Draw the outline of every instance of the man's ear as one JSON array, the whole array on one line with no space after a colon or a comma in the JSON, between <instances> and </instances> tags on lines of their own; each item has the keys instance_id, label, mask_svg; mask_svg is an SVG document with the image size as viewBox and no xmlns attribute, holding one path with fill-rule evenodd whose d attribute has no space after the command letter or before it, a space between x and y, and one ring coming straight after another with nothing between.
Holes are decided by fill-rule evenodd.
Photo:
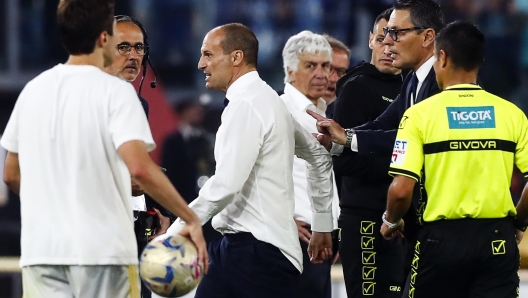
<instances>
[{"instance_id":1,"label":"man's ear","mask_svg":"<svg viewBox=\"0 0 528 298\"><path fill-rule=\"evenodd\" d=\"M436 34L434 30L432 29L425 29L424 39L423 43L423 47L426 48L430 46L434 46L434 42Z\"/></svg>"},{"instance_id":2,"label":"man's ear","mask_svg":"<svg viewBox=\"0 0 528 298\"><path fill-rule=\"evenodd\" d=\"M373 49L372 45L373 33L371 32L369 32L369 42L368 42L370 50L371 49Z\"/></svg>"},{"instance_id":3,"label":"man's ear","mask_svg":"<svg viewBox=\"0 0 528 298\"><path fill-rule=\"evenodd\" d=\"M108 35L107 31L102 31L104 32L101 32L97 39L96 44L96 46L100 47L104 47L105 45L108 41Z\"/></svg>"},{"instance_id":4,"label":"man's ear","mask_svg":"<svg viewBox=\"0 0 528 298\"><path fill-rule=\"evenodd\" d=\"M290 79L292 84L293 82L294 84L295 79L294 81L295 74L288 66L287 69L288 76Z\"/></svg>"},{"instance_id":5,"label":"man's ear","mask_svg":"<svg viewBox=\"0 0 528 298\"><path fill-rule=\"evenodd\" d=\"M440 66L443 68L446 68L447 66L448 61L448 57L445 51L444 50L440 50L439 57L440 62Z\"/></svg>"},{"instance_id":6,"label":"man's ear","mask_svg":"<svg viewBox=\"0 0 528 298\"><path fill-rule=\"evenodd\" d=\"M231 60L233 64L233 66L240 66L244 59L244 53L240 50L236 50L231 53Z\"/></svg>"}]
</instances>

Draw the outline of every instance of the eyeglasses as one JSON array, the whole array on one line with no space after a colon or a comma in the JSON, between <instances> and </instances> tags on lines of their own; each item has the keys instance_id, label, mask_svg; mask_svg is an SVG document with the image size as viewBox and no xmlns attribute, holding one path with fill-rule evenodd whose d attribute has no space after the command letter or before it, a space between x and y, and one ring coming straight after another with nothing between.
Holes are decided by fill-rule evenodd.
<instances>
[{"instance_id":1,"label":"eyeglasses","mask_svg":"<svg viewBox=\"0 0 528 298\"><path fill-rule=\"evenodd\" d=\"M132 45L127 42L124 42L117 45L118 52L122 55L125 56L131 55L130 54L133 47L135 51L138 56L144 56L146 53L147 49L147 45L140 43L138 43L134 45Z\"/></svg>"},{"instance_id":2,"label":"eyeglasses","mask_svg":"<svg viewBox=\"0 0 528 298\"><path fill-rule=\"evenodd\" d=\"M398 41L398 37L400 33L410 31L427 29L423 27L412 27L401 29L389 29L388 27L384 27L383 30L385 37L388 33L389 34L393 41Z\"/></svg>"},{"instance_id":3,"label":"eyeglasses","mask_svg":"<svg viewBox=\"0 0 528 298\"><path fill-rule=\"evenodd\" d=\"M337 73L338 78L339 78L343 77L346 73L347 68L338 68L331 66L330 65L330 70L329 75L334 75L332 74Z\"/></svg>"}]
</instances>

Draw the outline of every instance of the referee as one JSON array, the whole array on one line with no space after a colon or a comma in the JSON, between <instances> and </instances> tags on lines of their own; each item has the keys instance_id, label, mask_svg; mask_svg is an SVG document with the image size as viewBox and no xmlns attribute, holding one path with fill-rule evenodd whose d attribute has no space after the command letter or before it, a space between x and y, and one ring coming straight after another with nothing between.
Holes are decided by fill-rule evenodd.
<instances>
[{"instance_id":1,"label":"referee","mask_svg":"<svg viewBox=\"0 0 528 298\"><path fill-rule=\"evenodd\" d=\"M425 179L426 204L422 207L424 225L418 235L411 266L409 297L419 298L450 297L517 297L519 282L517 271L519 267L519 253L516 241L516 230L513 219L517 213L509 190L514 164L528 176L528 121L523 112L511 103L481 89L476 83L478 71L484 60L485 39L483 34L471 23L457 21L450 24L440 31L435 40L435 60L434 67L438 84L443 91L427 100L417 104L406 111L400 123L389 172L394 178L388 193L387 210L383 216L382 235L388 239L400 236L403 229L402 217L410 205L414 184L421 178ZM528 199L525 190L519 206Z\"/></svg>"}]
</instances>

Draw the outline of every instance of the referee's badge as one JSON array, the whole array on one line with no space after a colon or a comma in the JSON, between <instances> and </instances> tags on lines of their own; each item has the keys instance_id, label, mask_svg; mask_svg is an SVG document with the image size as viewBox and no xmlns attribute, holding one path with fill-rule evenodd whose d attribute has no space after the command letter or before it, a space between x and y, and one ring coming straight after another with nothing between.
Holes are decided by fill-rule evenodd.
<instances>
[{"instance_id":1,"label":"referee's badge","mask_svg":"<svg viewBox=\"0 0 528 298\"><path fill-rule=\"evenodd\" d=\"M451 129L473 129L496 128L494 106L473 106L471 107L446 107L447 114L449 127Z\"/></svg>"}]
</instances>

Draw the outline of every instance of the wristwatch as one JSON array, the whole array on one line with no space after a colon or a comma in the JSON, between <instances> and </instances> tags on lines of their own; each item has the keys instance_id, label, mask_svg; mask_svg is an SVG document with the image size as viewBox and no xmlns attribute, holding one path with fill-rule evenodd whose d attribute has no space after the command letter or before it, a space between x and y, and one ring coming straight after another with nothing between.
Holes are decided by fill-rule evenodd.
<instances>
[{"instance_id":1,"label":"wristwatch","mask_svg":"<svg viewBox=\"0 0 528 298\"><path fill-rule=\"evenodd\" d=\"M353 137L355 134L355 130L353 129L344 129L344 130L346 134L346 139L345 146L350 147L352 142Z\"/></svg>"},{"instance_id":2,"label":"wristwatch","mask_svg":"<svg viewBox=\"0 0 528 298\"><path fill-rule=\"evenodd\" d=\"M387 211L385 211L382 216L382 219L383 223L389 227L389 229L394 229L401 225L402 223L402 219L401 219L397 222L396 223L392 223L386 220L386 217Z\"/></svg>"}]
</instances>

